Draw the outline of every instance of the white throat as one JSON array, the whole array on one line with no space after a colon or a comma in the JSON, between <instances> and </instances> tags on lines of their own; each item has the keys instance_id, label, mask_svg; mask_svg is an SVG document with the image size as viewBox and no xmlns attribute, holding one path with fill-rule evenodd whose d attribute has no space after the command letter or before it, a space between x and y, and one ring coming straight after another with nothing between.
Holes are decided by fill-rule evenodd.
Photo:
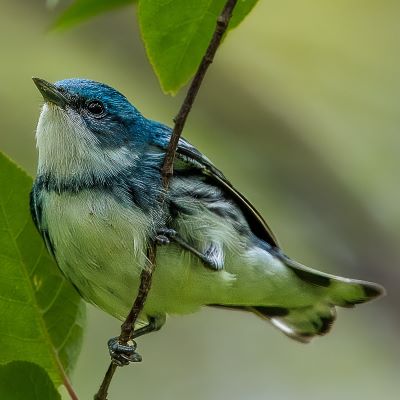
<instances>
[{"instance_id":1,"label":"white throat","mask_svg":"<svg viewBox=\"0 0 400 400\"><path fill-rule=\"evenodd\" d=\"M115 149L102 149L99 140L94 133L89 130L79 114L71 109L63 110L56 106L45 104L39 118L36 134L37 146L39 154L38 165L38 174L51 174L56 180L61 181L72 178L85 181L94 176L101 180L117 174L123 170L134 165L137 155L126 147Z\"/></svg>"}]
</instances>

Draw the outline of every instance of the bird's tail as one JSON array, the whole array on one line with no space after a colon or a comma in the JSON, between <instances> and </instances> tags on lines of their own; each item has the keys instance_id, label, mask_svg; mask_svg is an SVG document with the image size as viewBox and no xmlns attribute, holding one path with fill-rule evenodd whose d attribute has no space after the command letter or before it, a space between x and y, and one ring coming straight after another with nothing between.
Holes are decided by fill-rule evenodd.
<instances>
[{"instance_id":1,"label":"bird's tail","mask_svg":"<svg viewBox=\"0 0 400 400\"><path fill-rule=\"evenodd\" d=\"M384 288L377 284L358 280L354 280L335 276L323 273L304 266L284 256L282 260L297 276L297 277L310 284L323 288L321 299L313 304L305 307L290 308L278 307L265 307L261 306L249 307L251 311L262 317L270 320L274 326L290 337L304 343L309 342L311 338L317 335L324 335L329 331L336 317L336 306L349 308L353 307L357 304L363 303L378 297L385 293Z\"/></svg>"}]
</instances>

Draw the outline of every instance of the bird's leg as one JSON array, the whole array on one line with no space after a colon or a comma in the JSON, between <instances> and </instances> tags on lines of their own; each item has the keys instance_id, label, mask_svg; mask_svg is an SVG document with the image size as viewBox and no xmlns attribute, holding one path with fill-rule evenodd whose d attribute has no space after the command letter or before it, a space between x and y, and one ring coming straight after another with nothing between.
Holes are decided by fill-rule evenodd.
<instances>
[{"instance_id":1,"label":"bird's leg","mask_svg":"<svg viewBox=\"0 0 400 400\"><path fill-rule=\"evenodd\" d=\"M131 337L131 339L135 339L141 336L160 330L161 328L164 324L166 320L165 316L161 317L149 317L149 321L147 325L134 331Z\"/></svg>"},{"instance_id":2,"label":"bird's leg","mask_svg":"<svg viewBox=\"0 0 400 400\"><path fill-rule=\"evenodd\" d=\"M155 238L157 244L162 245L168 244L172 241L178 244L183 248L189 251L200 259L206 267L214 271L219 271L223 269L222 263L218 263L214 254L218 246L211 244L207 250L204 254L199 251L186 242L174 229L163 228L158 230L157 234Z\"/></svg>"},{"instance_id":3,"label":"bird's leg","mask_svg":"<svg viewBox=\"0 0 400 400\"><path fill-rule=\"evenodd\" d=\"M132 339L135 339L146 334L157 331L163 326L166 320L165 314L164 316L153 317L149 317L149 323L145 326L134 331L131 336L130 340L131 344L124 345L119 343L119 337L111 338L108 342L108 347L111 358L113 363L119 366L123 366L127 365L132 362L141 362L142 358L136 351L136 342Z\"/></svg>"}]
</instances>

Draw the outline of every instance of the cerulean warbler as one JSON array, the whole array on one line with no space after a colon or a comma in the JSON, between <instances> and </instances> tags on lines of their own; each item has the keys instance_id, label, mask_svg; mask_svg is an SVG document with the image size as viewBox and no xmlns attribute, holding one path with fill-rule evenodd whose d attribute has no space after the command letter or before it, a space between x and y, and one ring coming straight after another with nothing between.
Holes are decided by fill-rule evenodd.
<instances>
[{"instance_id":1,"label":"cerulean warbler","mask_svg":"<svg viewBox=\"0 0 400 400\"><path fill-rule=\"evenodd\" d=\"M179 140L172 180L164 202L160 202L162 187L160 169L171 133L170 127L146 118L119 92L105 84L83 79L66 79L53 84L34 77L35 82L45 101L37 126L38 170L31 195L31 208L34 221L46 244L62 272L73 284L84 299L123 321L129 311L138 288L141 270L146 264L146 244L155 237L167 244L158 248L153 284L139 320L145 325L136 332L135 337L160 328L164 323L168 314L185 314L195 312L202 306L216 306L248 311L268 320L285 334L301 342L308 342L313 336L327 333L336 316L335 306L348 307L365 302L382 294L385 290L377 284L329 275L304 266L287 257L280 249L275 237L262 217L244 196L238 192L212 162L184 139ZM117 362L124 363L133 358L131 350L113 343Z\"/></svg>"}]
</instances>

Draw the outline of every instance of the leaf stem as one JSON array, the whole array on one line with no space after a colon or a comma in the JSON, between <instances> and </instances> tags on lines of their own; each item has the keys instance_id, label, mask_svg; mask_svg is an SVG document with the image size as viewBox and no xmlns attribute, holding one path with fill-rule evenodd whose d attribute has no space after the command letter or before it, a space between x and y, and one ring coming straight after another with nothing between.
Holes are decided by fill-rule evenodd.
<instances>
[{"instance_id":1,"label":"leaf stem","mask_svg":"<svg viewBox=\"0 0 400 400\"><path fill-rule=\"evenodd\" d=\"M71 399L72 400L79 400L78 396L74 390L74 389L69 379L63 370L63 384L67 391Z\"/></svg>"},{"instance_id":2,"label":"leaf stem","mask_svg":"<svg viewBox=\"0 0 400 400\"><path fill-rule=\"evenodd\" d=\"M227 0L227 1L221 13L217 19L216 26L212 38L193 79L180 109L177 115L174 119L174 127L166 152L161 172L162 179L164 190L163 200L165 199L165 195L169 188L170 180L173 174L173 165L178 144L185 124L208 68L213 61L216 52L228 27L237 0ZM132 335L135 323L144 305L151 286L152 276L155 269L156 251L156 246L153 240L148 244L147 253L147 257L148 261L146 266L142 271L140 279L140 283L137 296L130 312L122 325L119 340L120 344L126 344ZM107 400L108 389L117 368L112 362L110 364L97 393L94 397L94 400Z\"/></svg>"}]
</instances>

